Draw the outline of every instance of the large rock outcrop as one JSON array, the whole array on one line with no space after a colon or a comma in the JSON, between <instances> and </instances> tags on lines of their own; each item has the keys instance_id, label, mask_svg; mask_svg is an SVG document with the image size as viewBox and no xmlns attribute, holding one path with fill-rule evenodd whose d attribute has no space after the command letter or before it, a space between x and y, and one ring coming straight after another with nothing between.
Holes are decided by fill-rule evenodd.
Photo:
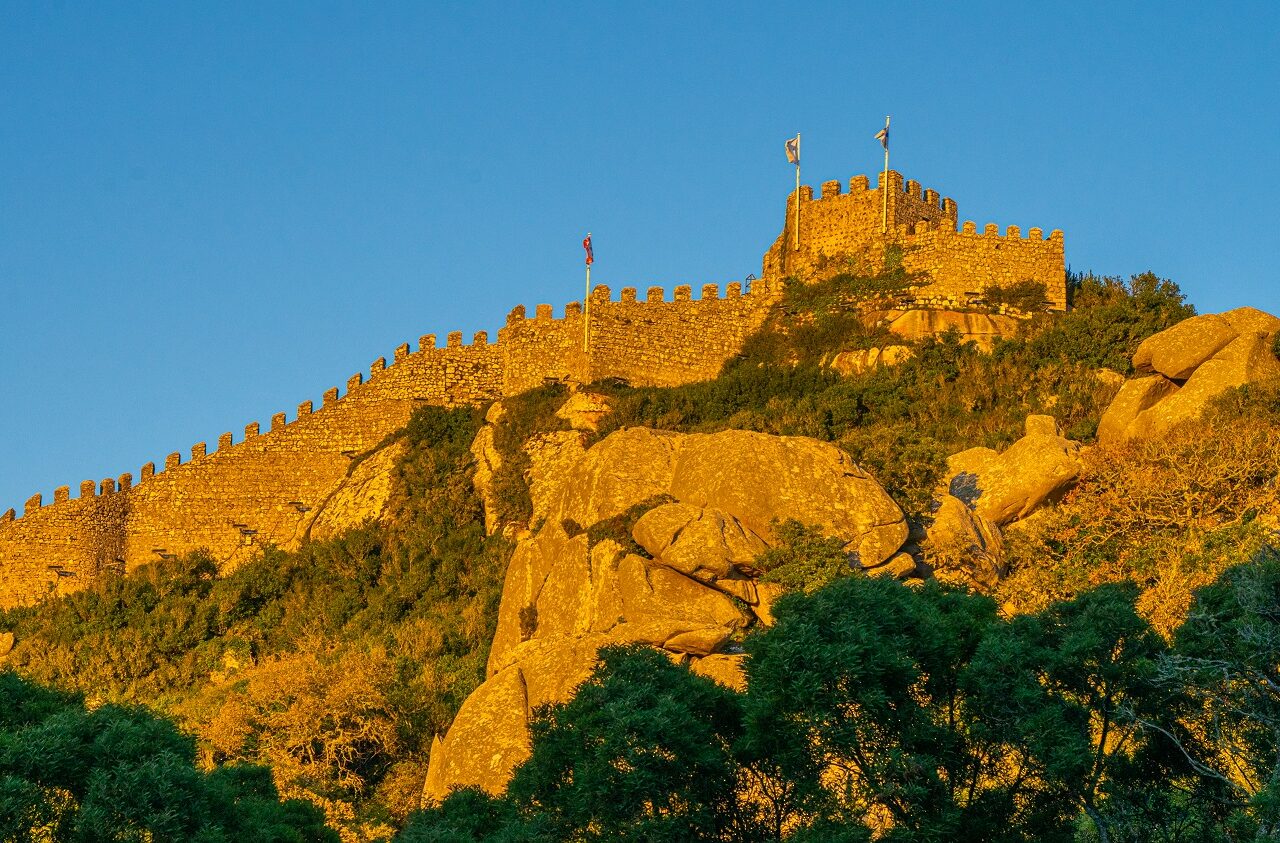
<instances>
[{"instance_id":1,"label":"large rock outcrop","mask_svg":"<svg viewBox=\"0 0 1280 843\"><path fill-rule=\"evenodd\" d=\"M1079 443L1065 438L1052 416L1032 415L1026 418L1024 436L1003 452L987 448L973 448L948 457L947 493L965 503L980 516L993 524L1001 526L1024 517L1045 504L1055 502L1078 480L1082 469Z\"/></svg>"},{"instance_id":2,"label":"large rock outcrop","mask_svg":"<svg viewBox=\"0 0 1280 843\"><path fill-rule=\"evenodd\" d=\"M1010 315L929 309L909 309L907 310L881 311L873 314L874 319L886 325L891 332L911 342L928 337L935 337L952 330L958 331L963 340L972 340L983 350L990 350L997 339L1011 337L1016 334L1020 320Z\"/></svg>"},{"instance_id":3,"label":"large rock outcrop","mask_svg":"<svg viewBox=\"0 0 1280 843\"><path fill-rule=\"evenodd\" d=\"M1199 418L1213 399L1232 388L1280 378L1280 366L1271 347L1280 327L1280 319L1251 307L1245 307L1219 314L1208 314L1188 319L1148 338L1138 348L1132 361L1140 376L1125 383L1099 422L1098 441L1104 444L1115 444L1130 439L1156 439L1181 422Z\"/></svg>"},{"instance_id":4,"label":"large rock outcrop","mask_svg":"<svg viewBox=\"0 0 1280 843\"><path fill-rule=\"evenodd\" d=\"M507 571L486 681L466 700L447 735L433 745L424 800L436 801L455 786L476 785L492 792L502 791L513 769L528 755L528 718L538 705L566 700L593 669L597 648L614 643L645 643L689 662L693 670L730 685L741 684L740 651L733 643L750 625L771 622L770 607L781 591L775 584L759 581L751 563L774 542L772 523L793 518L844 540L852 564L875 570L887 568L908 534L904 515L876 482L835 447L815 440L736 431L689 435L633 427L613 433L583 453L569 468L529 480L550 484L536 531L518 542Z\"/></svg>"}]
</instances>

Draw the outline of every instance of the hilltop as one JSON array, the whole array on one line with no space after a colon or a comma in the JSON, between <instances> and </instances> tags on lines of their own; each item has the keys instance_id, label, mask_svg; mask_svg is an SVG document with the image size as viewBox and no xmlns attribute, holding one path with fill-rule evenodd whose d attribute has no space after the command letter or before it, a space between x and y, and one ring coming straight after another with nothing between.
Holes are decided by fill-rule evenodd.
<instances>
[{"instance_id":1,"label":"hilltop","mask_svg":"<svg viewBox=\"0 0 1280 843\"><path fill-rule=\"evenodd\" d=\"M588 304L512 312L496 341L423 338L297 413L217 444L116 479L59 492L0 525L0 660L29 678L86 693L90 702L146 703L195 733L202 764L267 763L281 796L310 799L347 840L386 839L419 804L445 806L418 817L404 839L620 839L669 822L686 839L862 839L854 832L928 824L910 775L881 793L860 778L843 802L822 775L832 762L788 751L845 738L814 731L774 746L751 744L753 717L799 723L821 712L782 712L807 680L835 682L879 658L851 687L868 687L904 665L945 682L1017 683L1052 652L1064 676L1080 667L1046 629L1077 629L1074 612L1095 612L1137 655L1114 669L1145 678L1191 635L1188 618L1239 565L1267 557L1279 520L1274 479L1280 472L1280 319L1248 308L1198 317L1173 283L1146 272L1127 281L1065 272L1061 234L959 225L955 202L889 173L891 224L881 229L882 196L863 177L801 192L799 249L792 201L758 280L673 293L597 290ZM1169 746L1120 717L1131 755L1104 741L1093 773L1053 773L1032 738L1049 707L976 720L962 741L984 797L946 796L933 832L979 839L1069 839L1075 815L1111 812L1100 827L1118 829L1133 793L1099 794L1129 764L1148 764L1189 793L1209 788L1207 773L1166 757ZM662 708L655 721L629 721L635 742L677 762L596 794L575 795L566 746L596 746L651 704ZM1221 791L1197 824L1267 822L1250 800L1267 789L1248 783ZM1033 759L1032 791L996 788L998 774L973 758ZM977 653L1018 640L1042 648L1017 665L982 662ZM639 781L655 790L607 820L599 812ZM1063 714L1062 747L1098 749L1071 726L1085 702ZM903 737L938 713L901 688L922 711L888 730ZM1044 812L989 822L1001 797ZM709 789L670 794L654 783L704 777ZM1199 721L1170 703L1182 721L1157 723L1179 736ZM926 779L962 775L950 755ZM648 761L576 758L611 770ZM965 717L994 705L975 690ZM856 660L826 651L858 639ZM943 639L959 647L929 662Z\"/></svg>"}]
</instances>

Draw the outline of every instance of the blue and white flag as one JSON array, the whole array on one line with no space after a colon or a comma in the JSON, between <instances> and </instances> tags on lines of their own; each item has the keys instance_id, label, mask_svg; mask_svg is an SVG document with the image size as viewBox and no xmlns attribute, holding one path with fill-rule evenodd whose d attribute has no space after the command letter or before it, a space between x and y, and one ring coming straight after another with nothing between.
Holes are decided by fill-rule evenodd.
<instances>
[{"instance_id":1,"label":"blue and white flag","mask_svg":"<svg viewBox=\"0 0 1280 843\"><path fill-rule=\"evenodd\" d=\"M787 158L789 162L798 166L800 159L800 135L799 132L794 138L785 140L785 147Z\"/></svg>"}]
</instances>

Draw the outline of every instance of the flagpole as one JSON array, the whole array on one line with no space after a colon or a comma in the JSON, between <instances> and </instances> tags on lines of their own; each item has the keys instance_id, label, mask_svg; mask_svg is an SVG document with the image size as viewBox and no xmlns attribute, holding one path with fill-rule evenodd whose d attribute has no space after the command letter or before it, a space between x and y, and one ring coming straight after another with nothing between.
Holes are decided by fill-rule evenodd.
<instances>
[{"instance_id":1,"label":"flagpole","mask_svg":"<svg viewBox=\"0 0 1280 843\"><path fill-rule=\"evenodd\" d=\"M882 234L887 234L887 223L888 185L889 157L888 134L890 122L890 117L886 116L884 147L884 170L881 182L881 191L883 195L882 226Z\"/></svg>"},{"instance_id":2,"label":"flagpole","mask_svg":"<svg viewBox=\"0 0 1280 843\"><path fill-rule=\"evenodd\" d=\"M799 250L800 227L800 164L799 160L800 142L800 133L796 134L796 148L797 152L796 169L795 204L795 225L794 250Z\"/></svg>"}]
</instances>

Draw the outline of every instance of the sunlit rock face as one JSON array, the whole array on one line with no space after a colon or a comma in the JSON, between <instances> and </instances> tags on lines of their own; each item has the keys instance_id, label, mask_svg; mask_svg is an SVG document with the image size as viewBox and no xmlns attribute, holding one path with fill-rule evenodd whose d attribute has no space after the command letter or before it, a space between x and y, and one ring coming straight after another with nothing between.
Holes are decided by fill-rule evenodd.
<instances>
[{"instance_id":1,"label":"sunlit rock face","mask_svg":"<svg viewBox=\"0 0 1280 843\"><path fill-rule=\"evenodd\" d=\"M690 663L693 670L734 687L742 685L741 656L735 641L752 625L771 622L770 605L781 592L776 584L759 581L752 561L775 542L773 522L794 519L843 540L852 564L871 570L888 569L908 534L904 514L881 487L835 446L815 440L736 431L687 435L641 428L618 430L581 454L570 466L549 460L543 473L535 462L530 484L541 489L534 531L518 542L507 571L486 682L466 700L447 735L433 746L424 800L432 803L457 786L476 785L495 793L504 789L514 768L529 755L528 719L538 705L566 700L593 668L598 647L618 643L645 643Z\"/></svg>"},{"instance_id":2,"label":"sunlit rock face","mask_svg":"<svg viewBox=\"0 0 1280 843\"><path fill-rule=\"evenodd\" d=\"M1280 379L1280 366L1272 347L1280 325L1280 319L1254 308L1245 307L1219 314L1207 314L1191 318L1149 337L1138 348L1132 361L1139 376L1126 382L1103 416L1098 427L1098 441L1105 445L1136 439L1156 439L1181 422L1200 418L1211 401L1231 388Z\"/></svg>"}]
</instances>

